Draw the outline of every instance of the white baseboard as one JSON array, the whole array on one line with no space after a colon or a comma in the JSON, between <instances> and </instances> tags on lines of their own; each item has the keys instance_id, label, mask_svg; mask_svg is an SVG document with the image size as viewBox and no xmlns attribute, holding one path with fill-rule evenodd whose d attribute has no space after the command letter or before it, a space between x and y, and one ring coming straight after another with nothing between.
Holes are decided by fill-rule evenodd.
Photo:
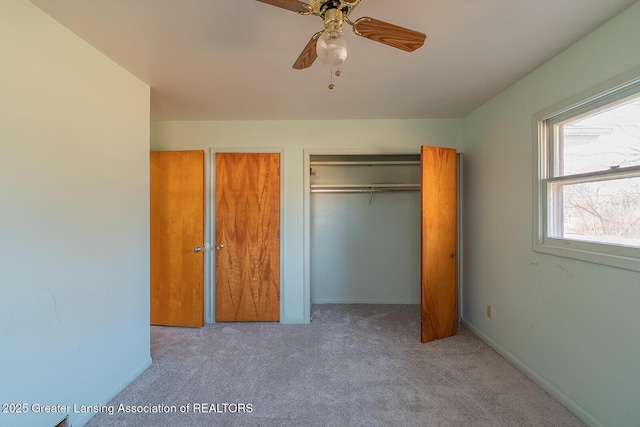
<instances>
[{"instance_id":1,"label":"white baseboard","mask_svg":"<svg viewBox=\"0 0 640 427\"><path fill-rule=\"evenodd\" d=\"M308 324L309 322L301 318L282 318L279 323L284 324Z\"/></svg>"},{"instance_id":2,"label":"white baseboard","mask_svg":"<svg viewBox=\"0 0 640 427\"><path fill-rule=\"evenodd\" d=\"M103 405L107 405L112 399L152 365L152 359L150 357L142 363L139 367L135 369L123 380L110 392L106 394L106 397L98 404ZM92 418L97 414L88 413L87 414L83 414L77 418L73 418L69 417L69 423L74 427L82 427Z\"/></svg>"},{"instance_id":3,"label":"white baseboard","mask_svg":"<svg viewBox=\"0 0 640 427\"><path fill-rule=\"evenodd\" d=\"M533 381L541 388L553 397L589 427L606 427L600 422L590 413L567 396L544 378L530 368L521 360L485 334L478 328L462 317L461 322L488 345Z\"/></svg>"}]
</instances>

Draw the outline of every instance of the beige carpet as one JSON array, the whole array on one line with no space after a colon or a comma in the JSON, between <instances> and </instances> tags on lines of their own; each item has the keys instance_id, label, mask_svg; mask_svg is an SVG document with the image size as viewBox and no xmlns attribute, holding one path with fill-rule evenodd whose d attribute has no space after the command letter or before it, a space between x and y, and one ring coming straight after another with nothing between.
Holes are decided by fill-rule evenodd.
<instances>
[{"instance_id":1,"label":"beige carpet","mask_svg":"<svg viewBox=\"0 0 640 427\"><path fill-rule=\"evenodd\" d=\"M276 323L222 323L195 329L152 327L152 366L108 404L115 413L98 413L87 425L91 427L110 426L406 426L561 426L566 427L583 425L580 421L530 380L465 328L460 328L457 336L427 344L419 343L419 307L411 305L329 305L314 305L311 325L283 325ZM165 411L161 413L118 412L133 409L137 411Z\"/></svg>"}]
</instances>

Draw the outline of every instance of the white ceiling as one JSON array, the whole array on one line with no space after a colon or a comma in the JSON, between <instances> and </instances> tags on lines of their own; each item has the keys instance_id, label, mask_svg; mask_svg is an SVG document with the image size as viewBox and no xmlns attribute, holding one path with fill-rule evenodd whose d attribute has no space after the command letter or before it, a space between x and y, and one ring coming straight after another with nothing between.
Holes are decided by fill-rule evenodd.
<instances>
[{"instance_id":1,"label":"white ceiling","mask_svg":"<svg viewBox=\"0 0 640 427\"><path fill-rule=\"evenodd\" d=\"M301 15L252 0L30 0L37 6L152 87L151 108L153 120L205 120L447 118L463 117L638 0L365 0L351 13L351 19L368 16L425 33L428 39L422 49L409 53L356 36L347 25L350 48L349 57L342 67L342 76L334 78L335 90L329 90L330 69L316 60L311 68L299 71L290 68L311 36L322 28L321 18Z\"/></svg>"}]
</instances>

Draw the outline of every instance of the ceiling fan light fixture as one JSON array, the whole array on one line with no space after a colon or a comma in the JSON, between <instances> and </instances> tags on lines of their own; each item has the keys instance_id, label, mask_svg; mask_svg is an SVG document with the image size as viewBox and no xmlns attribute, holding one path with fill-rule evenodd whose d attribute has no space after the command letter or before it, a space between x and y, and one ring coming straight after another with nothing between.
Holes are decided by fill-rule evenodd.
<instances>
[{"instance_id":1,"label":"ceiling fan light fixture","mask_svg":"<svg viewBox=\"0 0 640 427\"><path fill-rule=\"evenodd\" d=\"M318 39L316 45L316 49L317 55L321 62L327 65L338 67L340 65L347 59L348 53L348 42L346 37L342 31L332 30L325 30Z\"/></svg>"},{"instance_id":2,"label":"ceiling fan light fixture","mask_svg":"<svg viewBox=\"0 0 640 427\"><path fill-rule=\"evenodd\" d=\"M426 37L423 33L365 16L353 21L348 17L356 6L363 0L259 0L258 1L305 15L312 15L322 18L324 29L315 33L307 43L292 67L298 70L309 68L318 57L322 63L331 66L331 82L328 89L333 89L333 75L340 76L341 72L339 67L348 58L348 43L343 31L343 26L345 22L350 25L357 36L387 45L408 52L412 52L424 45Z\"/></svg>"}]
</instances>

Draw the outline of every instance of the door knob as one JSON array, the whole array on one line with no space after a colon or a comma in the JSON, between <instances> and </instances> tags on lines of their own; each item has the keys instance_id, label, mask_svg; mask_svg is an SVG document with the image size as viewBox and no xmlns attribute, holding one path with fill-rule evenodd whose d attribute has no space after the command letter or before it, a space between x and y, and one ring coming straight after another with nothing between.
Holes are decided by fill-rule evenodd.
<instances>
[{"instance_id":1,"label":"door knob","mask_svg":"<svg viewBox=\"0 0 640 427\"><path fill-rule=\"evenodd\" d=\"M209 243L204 243L204 244L202 247L198 246L194 247L192 251L195 253L203 252L207 252L210 251L211 248Z\"/></svg>"},{"instance_id":2,"label":"door knob","mask_svg":"<svg viewBox=\"0 0 640 427\"><path fill-rule=\"evenodd\" d=\"M216 246L216 250L220 250L224 248L224 245L223 244L219 244L217 245Z\"/></svg>"}]
</instances>

